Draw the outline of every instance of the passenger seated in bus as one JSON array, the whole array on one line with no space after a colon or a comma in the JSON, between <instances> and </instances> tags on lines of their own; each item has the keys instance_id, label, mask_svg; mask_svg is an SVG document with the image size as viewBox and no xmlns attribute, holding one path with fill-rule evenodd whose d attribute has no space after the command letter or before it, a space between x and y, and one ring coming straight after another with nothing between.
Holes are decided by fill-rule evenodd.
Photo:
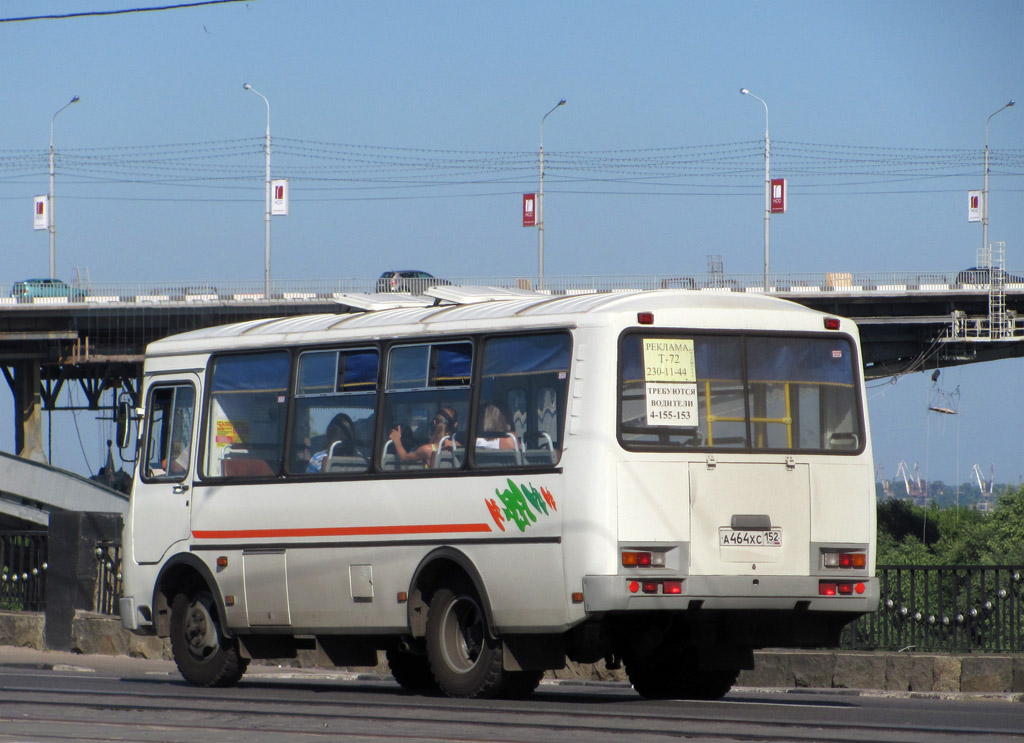
<instances>
[{"instance_id":1,"label":"passenger seated in bus","mask_svg":"<svg viewBox=\"0 0 1024 743\"><path fill-rule=\"evenodd\" d=\"M496 403L488 403L483 406L476 444L477 449L505 449L514 450L518 448L518 442L505 415Z\"/></svg>"},{"instance_id":2,"label":"passenger seated in bus","mask_svg":"<svg viewBox=\"0 0 1024 743\"><path fill-rule=\"evenodd\" d=\"M306 469L306 473L320 473L324 471L324 466L328 457L340 455L347 456L355 455L355 432L354 425L350 417L343 413L339 413L328 424L324 440L325 449L316 453L312 456Z\"/></svg>"},{"instance_id":3,"label":"passenger seated in bus","mask_svg":"<svg viewBox=\"0 0 1024 743\"><path fill-rule=\"evenodd\" d=\"M402 425L396 425L389 434L389 438L393 443L395 453L399 461L406 464L411 463L423 462L425 468L433 467L439 447L446 450L457 448L455 436L458 425L458 418L456 410L449 406L440 407L431 422L431 433L428 442L411 450L406 449L402 441Z\"/></svg>"},{"instance_id":4,"label":"passenger seated in bus","mask_svg":"<svg viewBox=\"0 0 1024 743\"><path fill-rule=\"evenodd\" d=\"M161 459L160 466L151 468L149 472L149 476L154 477L175 477L183 475L188 472L188 462L190 451L179 441L172 442L172 450L173 458L168 465L167 457Z\"/></svg>"}]
</instances>

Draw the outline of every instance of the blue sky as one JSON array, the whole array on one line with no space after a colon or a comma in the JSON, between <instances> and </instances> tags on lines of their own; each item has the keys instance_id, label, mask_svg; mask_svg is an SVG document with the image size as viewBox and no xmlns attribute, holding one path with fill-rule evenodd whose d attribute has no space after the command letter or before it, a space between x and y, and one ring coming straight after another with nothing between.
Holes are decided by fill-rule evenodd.
<instances>
[{"instance_id":1,"label":"blue sky","mask_svg":"<svg viewBox=\"0 0 1024 743\"><path fill-rule=\"evenodd\" d=\"M274 140L311 143L312 163L326 144L363 146L378 159L420 153L437 165L461 152L536 154L541 116L563 97L568 101L544 123L546 274L704 273L708 254L721 254L728 274L762 271L763 181L756 164L735 176L678 179L667 185L626 179L599 182L565 166L595 153L635 161L656 148L713 148L739 143L754 154L764 134L765 108L738 90L744 86L768 102L774 165L799 162L783 150L807 142L847 164L864 149L885 154L968 151L980 158L988 115L1024 91L1024 4L1018 1L966 2L370 2L253 0L148 13L0 23L0 61L6 74L0 97L0 151L38 156L25 171L0 170L0 285L48 271L47 233L31 230L31 197L47 192L45 155L52 115L75 94L82 98L55 120L55 148L80 155L109 151L126 158L125 173L57 172L58 276L87 271L93 282L262 280L264 102L241 86L247 81L269 99ZM520 193L536 190L535 172L526 170L478 180L414 187L354 179L343 182L292 178L291 215L273 222L273 277L283 279L371 277L390 267L416 267L447 275L536 275L537 234L520 226ZM966 191L982 186L982 168L970 162L957 171L926 171L918 178L896 177L876 163L867 177L842 172L772 173L789 179L789 211L771 222L772 271L954 271L974 264L982 229L966 219ZM958 416L929 414L930 374L871 386L871 412L877 459L890 477L903 459L933 479L966 480L972 464L995 465L997 480L1015 482L1024 474L1021 360L944 371L939 387L961 390ZM1006 242L1008 269L1024 271L1024 172L992 168L989 238ZM4 0L0 18L164 5L146 0ZM200 180L202 143L240 141L251 154L245 177L223 182ZM991 152L1024 149L1023 105L1001 112L988 127ZM177 145L184 178L173 183L140 176L140 162L159 145ZM102 445L62 441L54 444L54 463L78 471L98 466ZM0 419L11 420L9 395L0 395ZM14 446L10 424L0 434L0 449ZM90 415L79 414L79 427L96 428ZM282 168L308 164L281 156Z\"/></svg>"}]
</instances>

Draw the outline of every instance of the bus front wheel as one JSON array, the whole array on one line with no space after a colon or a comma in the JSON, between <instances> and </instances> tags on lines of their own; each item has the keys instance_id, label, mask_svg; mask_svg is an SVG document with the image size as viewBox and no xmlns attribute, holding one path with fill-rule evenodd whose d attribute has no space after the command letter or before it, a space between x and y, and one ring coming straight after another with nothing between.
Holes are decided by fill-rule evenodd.
<instances>
[{"instance_id":1,"label":"bus front wheel","mask_svg":"<svg viewBox=\"0 0 1024 743\"><path fill-rule=\"evenodd\" d=\"M506 679L502 664L502 651L500 642L489 635L485 613L474 589L466 583L460 582L437 590L430 603L426 629L426 648L431 671L440 689L449 697L472 698L494 698L501 694Z\"/></svg>"},{"instance_id":2,"label":"bus front wheel","mask_svg":"<svg viewBox=\"0 0 1024 743\"><path fill-rule=\"evenodd\" d=\"M172 653L180 673L191 684L203 687L215 687L232 686L243 676L249 660L241 657L237 639L224 637L216 603L211 593L204 588L190 593L180 593L175 596L171 604L170 637Z\"/></svg>"}]
</instances>

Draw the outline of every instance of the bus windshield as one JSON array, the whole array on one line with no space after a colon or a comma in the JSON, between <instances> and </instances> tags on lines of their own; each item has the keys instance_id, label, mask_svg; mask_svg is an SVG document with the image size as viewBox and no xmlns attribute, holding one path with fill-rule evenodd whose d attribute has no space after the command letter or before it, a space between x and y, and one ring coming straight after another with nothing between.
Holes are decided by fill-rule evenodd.
<instances>
[{"instance_id":1,"label":"bus windshield","mask_svg":"<svg viewBox=\"0 0 1024 743\"><path fill-rule=\"evenodd\" d=\"M620 344L619 438L628 449L695 447L709 449L857 453L862 449L861 422L854 351L848 336L715 335L685 331L639 331L623 334Z\"/></svg>"}]
</instances>

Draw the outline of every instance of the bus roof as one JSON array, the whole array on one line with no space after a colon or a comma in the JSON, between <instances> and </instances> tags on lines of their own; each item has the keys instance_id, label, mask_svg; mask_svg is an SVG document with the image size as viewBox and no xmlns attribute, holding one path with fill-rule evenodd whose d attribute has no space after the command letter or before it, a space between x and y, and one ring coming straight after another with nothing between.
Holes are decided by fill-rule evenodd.
<instances>
[{"instance_id":1,"label":"bus roof","mask_svg":"<svg viewBox=\"0 0 1024 743\"><path fill-rule=\"evenodd\" d=\"M569 327L609 322L609 315L633 315L625 324L636 324L636 312L661 312L664 319L654 326L732 327L801 330L822 328L812 320L823 313L780 298L752 294L682 290L625 291L552 296L540 293L496 293L489 299L479 292L466 292L466 303L453 301L458 293L445 286L447 301L435 296L437 303L425 307L419 300L386 309L272 318L199 329L157 340L148 346L147 355L154 356L316 341L371 339L429 333L438 334L496 329ZM843 329L855 334L856 330L851 321L843 321ZM356 304L338 306L352 310ZM751 311L758 313L752 324Z\"/></svg>"}]
</instances>

